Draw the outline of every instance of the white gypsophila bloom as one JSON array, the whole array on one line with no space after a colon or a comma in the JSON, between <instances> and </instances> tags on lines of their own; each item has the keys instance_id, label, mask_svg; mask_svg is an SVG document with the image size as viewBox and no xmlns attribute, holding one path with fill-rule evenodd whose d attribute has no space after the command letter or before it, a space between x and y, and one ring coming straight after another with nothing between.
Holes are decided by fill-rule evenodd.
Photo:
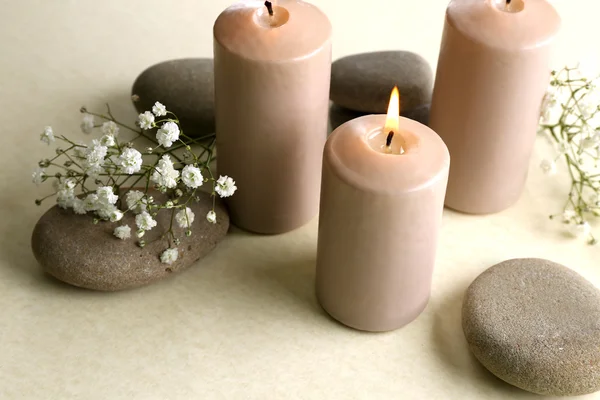
<instances>
[{"instance_id":1,"label":"white gypsophila bloom","mask_svg":"<svg viewBox=\"0 0 600 400\"><path fill-rule=\"evenodd\" d=\"M131 236L131 228L127 225L121 225L123 226L116 227L113 232L113 235L122 240L129 239Z\"/></svg>"},{"instance_id":2,"label":"white gypsophila bloom","mask_svg":"<svg viewBox=\"0 0 600 400\"><path fill-rule=\"evenodd\" d=\"M55 141L55 137L54 136L52 127L48 126L46 126L40 136L40 140L45 143L49 145Z\"/></svg>"},{"instance_id":3,"label":"white gypsophila bloom","mask_svg":"<svg viewBox=\"0 0 600 400\"><path fill-rule=\"evenodd\" d=\"M118 198L118 195L114 194L113 187L109 186L104 186L102 187L98 187L96 191L96 193L98 197L98 201L103 204L109 204L113 205L117 202Z\"/></svg>"},{"instance_id":4,"label":"white gypsophila bloom","mask_svg":"<svg viewBox=\"0 0 600 400\"><path fill-rule=\"evenodd\" d=\"M159 144L166 148L170 147L173 143L179 139L180 130L177 124L169 121L163 124L161 128L157 130L156 137Z\"/></svg>"},{"instance_id":5,"label":"white gypsophila bloom","mask_svg":"<svg viewBox=\"0 0 600 400\"><path fill-rule=\"evenodd\" d=\"M178 211L175 216L176 221L181 228L190 228L194 220L195 216L195 215L189 207L187 207L183 210Z\"/></svg>"},{"instance_id":6,"label":"white gypsophila bloom","mask_svg":"<svg viewBox=\"0 0 600 400\"><path fill-rule=\"evenodd\" d=\"M101 131L104 135L111 135L116 138L118 136L119 132L119 128L117 124L115 122L111 121L107 121L102 124Z\"/></svg>"},{"instance_id":7,"label":"white gypsophila bloom","mask_svg":"<svg viewBox=\"0 0 600 400\"><path fill-rule=\"evenodd\" d=\"M37 184L41 184L46 176L46 170L38 167L33 171L32 175L32 179L33 183Z\"/></svg>"},{"instance_id":8,"label":"white gypsophila bloom","mask_svg":"<svg viewBox=\"0 0 600 400\"><path fill-rule=\"evenodd\" d=\"M100 144L107 147L113 147L116 145L116 141L114 135L110 134L105 134L107 135L102 136L100 140Z\"/></svg>"},{"instance_id":9,"label":"white gypsophila bloom","mask_svg":"<svg viewBox=\"0 0 600 400\"><path fill-rule=\"evenodd\" d=\"M80 126L83 133L89 134L92 133L94 126L94 116L86 113L84 115Z\"/></svg>"},{"instance_id":10,"label":"white gypsophila bloom","mask_svg":"<svg viewBox=\"0 0 600 400\"><path fill-rule=\"evenodd\" d=\"M179 172L174 167L169 155L163 155L161 159L155 168L155 170L151 177L151 180L161 187L172 188L176 187L177 183L177 179L179 176Z\"/></svg>"},{"instance_id":11,"label":"white gypsophila bloom","mask_svg":"<svg viewBox=\"0 0 600 400\"><path fill-rule=\"evenodd\" d=\"M591 226L586 222L584 221L576 224L572 224L569 226L569 230L572 235L576 237L581 237L589 235L591 231Z\"/></svg>"},{"instance_id":12,"label":"white gypsophila bloom","mask_svg":"<svg viewBox=\"0 0 600 400\"><path fill-rule=\"evenodd\" d=\"M540 119L542 123L547 123L551 120L553 110L558 103L558 97L557 88L554 86L549 86L549 87L545 95L544 95L540 109Z\"/></svg>"},{"instance_id":13,"label":"white gypsophila bloom","mask_svg":"<svg viewBox=\"0 0 600 400\"><path fill-rule=\"evenodd\" d=\"M152 112L153 112L155 116L159 117L161 116L165 116L167 113L166 107L164 105L157 101L152 108Z\"/></svg>"},{"instance_id":14,"label":"white gypsophila bloom","mask_svg":"<svg viewBox=\"0 0 600 400\"><path fill-rule=\"evenodd\" d=\"M84 200L84 207L86 211L94 211L98 209L98 197L96 194L90 193L92 194L88 194Z\"/></svg>"},{"instance_id":15,"label":"white gypsophila bloom","mask_svg":"<svg viewBox=\"0 0 600 400\"><path fill-rule=\"evenodd\" d=\"M141 128L145 130L150 129L153 127L154 121L154 116L151 112L147 111L138 115L138 121Z\"/></svg>"},{"instance_id":16,"label":"white gypsophila bloom","mask_svg":"<svg viewBox=\"0 0 600 400\"><path fill-rule=\"evenodd\" d=\"M217 219L216 213L212 210L207 213L206 218L208 222L215 224Z\"/></svg>"},{"instance_id":17,"label":"white gypsophila bloom","mask_svg":"<svg viewBox=\"0 0 600 400\"><path fill-rule=\"evenodd\" d=\"M562 215L563 219L564 222L569 223L574 220L577 216L577 214L574 210L570 209L567 209L566 211L565 209Z\"/></svg>"},{"instance_id":18,"label":"white gypsophila bloom","mask_svg":"<svg viewBox=\"0 0 600 400\"><path fill-rule=\"evenodd\" d=\"M145 231L150 230L157 225L157 223L148 212L144 211L136 216L135 219L136 224L139 229Z\"/></svg>"},{"instance_id":19,"label":"white gypsophila bloom","mask_svg":"<svg viewBox=\"0 0 600 400\"><path fill-rule=\"evenodd\" d=\"M590 135L584 138L581 142L581 147L584 149L593 149L599 146L600 144L600 134L596 131Z\"/></svg>"},{"instance_id":20,"label":"white gypsophila bloom","mask_svg":"<svg viewBox=\"0 0 600 400\"><path fill-rule=\"evenodd\" d=\"M544 174L549 175L554 175L557 171L556 163L554 161L550 161L550 160L545 159L541 161L540 167L544 173Z\"/></svg>"},{"instance_id":21,"label":"white gypsophila bloom","mask_svg":"<svg viewBox=\"0 0 600 400\"><path fill-rule=\"evenodd\" d=\"M73 191L69 189L61 189L57 194L57 203L61 208L66 209L72 207L75 197Z\"/></svg>"},{"instance_id":22,"label":"white gypsophila bloom","mask_svg":"<svg viewBox=\"0 0 600 400\"><path fill-rule=\"evenodd\" d=\"M118 158L118 164L121 168L122 171L128 174L132 174L140 171L142 164L142 157L141 153L137 150L132 148L125 148Z\"/></svg>"},{"instance_id":23,"label":"white gypsophila bloom","mask_svg":"<svg viewBox=\"0 0 600 400\"><path fill-rule=\"evenodd\" d=\"M186 165L181 172L182 180L186 186L194 189L202 186L204 179L200 169L192 165Z\"/></svg>"},{"instance_id":24,"label":"white gypsophila bloom","mask_svg":"<svg viewBox=\"0 0 600 400\"><path fill-rule=\"evenodd\" d=\"M124 216L123 212L115 208L115 209L111 211L109 215L109 219L111 222L115 222L120 221L123 217Z\"/></svg>"},{"instance_id":25,"label":"white gypsophila bloom","mask_svg":"<svg viewBox=\"0 0 600 400\"><path fill-rule=\"evenodd\" d=\"M136 190L128 191L125 198L128 209L137 214L146 211L146 204L144 200L144 193L140 191Z\"/></svg>"},{"instance_id":26,"label":"white gypsophila bloom","mask_svg":"<svg viewBox=\"0 0 600 400\"><path fill-rule=\"evenodd\" d=\"M72 204L74 213L82 215L87 213L86 206L85 208L85 203L82 199L75 197Z\"/></svg>"},{"instance_id":27,"label":"white gypsophila bloom","mask_svg":"<svg viewBox=\"0 0 600 400\"><path fill-rule=\"evenodd\" d=\"M233 195L237 189L235 185L235 181L231 178L227 176L220 176L216 183L215 187L215 191L219 194L219 196L223 198L228 197Z\"/></svg>"},{"instance_id":28,"label":"white gypsophila bloom","mask_svg":"<svg viewBox=\"0 0 600 400\"><path fill-rule=\"evenodd\" d=\"M99 174L103 172L103 167L108 150L107 146L103 146L98 140L93 140L92 145L86 148L85 156L85 160L83 164L86 173L91 177L96 178Z\"/></svg>"},{"instance_id":29,"label":"white gypsophila bloom","mask_svg":"<svg viewBox=\"0 0 600 400\"><path fill-rule=\"evenodd\" d=\"M596 87L591 87L590 91L583 96L578 102L578 107L581 113L584 118L589 118L593 115L598 111L598 107L600 103L600 90Z\"/></svg>"},{"instance_id":30,"label":"white gypsophila bloom","mask_svg":"<svg viewBox=\"0 0 600 400\"><path fill-rule=\"evenodd\" d=\"M108 204L103 202L98 202L97 206L96 213L99 217L103 219L108 220L110 219L112 214L117 210L116 206L112 204Z\"/></svg>"},{"instance_id":31,"label":"white gypsophila bloom","mask_svg":"<svg viewBox=\"0 0 600 400\"><path fill-rule=\"evenodd\" d=\"M178 251L177 247L172 249L168 249L164 251L163 252L160 256L160 258L161 262L167 264L171 264L177 260L178 256Z\"/></svg>"}]
</instances>

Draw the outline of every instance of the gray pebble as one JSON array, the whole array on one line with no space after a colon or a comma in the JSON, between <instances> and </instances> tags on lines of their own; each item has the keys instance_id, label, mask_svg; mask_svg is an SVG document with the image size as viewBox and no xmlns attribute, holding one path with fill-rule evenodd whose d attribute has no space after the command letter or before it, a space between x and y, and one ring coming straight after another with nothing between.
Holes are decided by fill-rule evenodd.
<instances>
[{"instance_id":1,"label":"gray pebble","mask_svg":"<svg viewBox=\"0 0 600 400\"><path fill-rule=\"evenodd\" d=\"M153 240L161 236L169 225L171 217L170 210L161 210L156 217L158 225L146 233L144 238L148 243L143 249L136 245L134 215L127 213L121 221L115 223L107 222L92 223L93 219L91 215L76 215L70 210L64 210L55 205L44 214L35 226L32 237L32 247L34 255L45 271L56 278L74 286L104 291L114 291L141 286L160 280L189 267L196 261L209 253L226 235L229 225L229 217L223 205L217 201L217 224L211 224L204 218L212 206L212 198L207 194L201 193L199 202L194 202L189 206L195 214L195 219L192 225L192 235L188 238L184 233L185 229L174 227L175 233L181 240L178 259L171 265L160 263L159 255L170 245L166 239ZM114 228L127 223L131 228L132 238L121 241L113 235Z\"/></svg>"},{"instance_id":2,"label":"gray pebble","mask_svg":"<svg viewBox=\"0 0 600 400\"><path fill-rule=\"evenodd\" d=\"M600 291L577 273L561 265L542 259L514 259L497 264L480 275L469 287L464 298L462 313L463 330L470 348L477 359L496 376L517 387L537 394L559 396L572 396L590 393L600 390Z\"/></svg>"},{"instance_id":3,"label":"gray pebble","mask_svg":"<svg viewBox=\"0 0 600 400\"><path fill-rule=\"evenodd\" d=\"M200 137L215 131L214 83L213 59L191 58L167 61L151 66L140 74L133 85L132 94L139 96L139 101L133 103L139 113L150 111L155 102L158 101L165 105L167 109L175 113L179 119L183 130L186 135L193 137Z\"/></svg>"},{"instance_id":4,"label":"gray pebble","mask_svg":"<svg viewBox=\"0 0 600 400\"><path fill-rule=\"evenodd\" d=\"M330 98L335 104L351 110L373 114L386 114L391 91L395 84L399 88L401 100L401 108L410 110L431 102L433 75L431 68L425 59L417 54L405 51L387 51L357 54L339 59L332 64Z\"/></svg>"}]
</instances>

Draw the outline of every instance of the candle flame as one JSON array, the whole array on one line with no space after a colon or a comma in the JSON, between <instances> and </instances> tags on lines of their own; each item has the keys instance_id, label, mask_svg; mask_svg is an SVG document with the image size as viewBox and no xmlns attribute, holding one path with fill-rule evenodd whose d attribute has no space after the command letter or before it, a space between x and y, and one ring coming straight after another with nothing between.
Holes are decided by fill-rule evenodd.
<instances>
[{"instance_id":1,"label":"candle flame","mask_svg":"<svg viewBox=\"0 0 600 400\"><path fill-rule=\"evenodd\" d=\"M400 103L400 97L398 88L395 86L392 91L388 108L386 121L385 123L384 132L394 132L395 134L399 133L399 125Z\"/></svg>"}]
</instances>

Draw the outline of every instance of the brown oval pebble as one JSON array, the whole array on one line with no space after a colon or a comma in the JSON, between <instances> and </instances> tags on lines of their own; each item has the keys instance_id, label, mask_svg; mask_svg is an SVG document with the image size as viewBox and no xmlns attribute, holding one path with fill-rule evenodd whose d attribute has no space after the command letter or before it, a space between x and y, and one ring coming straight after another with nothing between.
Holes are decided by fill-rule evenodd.
<instances>
[{"instance_id":1,"label":"brown oval pebble","mask_svg":"<svg viewBox=\"0 0 600 400\"><path fill-rule=\"evenodd\" d=\"M531 258L509 260L496 265L482 273L469 287L464 298L462 313L462 323L465 336L474 355L492 374L513 385L536 394L559 396L572 396L590 393L600 390L600 291L576 272L559 264L547 260Z\"/></svg>"},{"instance_id":2,"label":"brown oval pebble","mask_svg":"<svg viewBox=\"0 0 600 400\"><path fill-rule=\"evenodd\" d=\"M138 95L140 100L134 101L134 105L139 113L151 110L157 100L166 106L167 110L174 112L178 118L185 134L191 137L200 137L215 132L214 79L213 60L206 58L189 58L165 61L148 68L137 77L132 88L132 95Z\"/></svg>"},{"instance_id":3,"label":"brown oval pebble","mask_svg":"<svg viewBox=\"0 0 600 400\"><path fill-rule=\"evenodd\" d=\"M196 261L208 254L226 235L229 225L229 217L221 201L216 204L217 224L208 223L205 216L212 207L212 198L207 194L201 193L199 202L191 202L189 206L196 216L191 228L193 234L188 237L185 232L174 223L174 232L181 240L178 259L171 265L160 263L160 254L170 246L166 239L153 240L160 237L167 229L171 220L171 210L161 210L156 217L157 226L146 232L144 238L148 244L142 249L137 244L135 218L133 214L127 213L120 222L113 223L104 221L94 224L92 215L76 215L70 210L65 210L55 206L46 212L35 226L32 237L32 247L34 255L45 271L59 280L78 287L104 291L114 291L142 286L165 278L189 267ZM131 239L121 240L113 235L114 228L124 224L130 225L132 235Z\"/></svg>"}]
</instances>

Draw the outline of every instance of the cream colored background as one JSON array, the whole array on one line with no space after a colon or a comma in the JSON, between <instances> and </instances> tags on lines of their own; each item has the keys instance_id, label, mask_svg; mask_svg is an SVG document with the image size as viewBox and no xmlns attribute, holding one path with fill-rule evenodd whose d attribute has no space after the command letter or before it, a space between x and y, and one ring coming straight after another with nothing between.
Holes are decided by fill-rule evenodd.
<instances>
[{"instance_id":1,"label":"cream colored background","mask_svg":"<svg viewBox=\"0 0 600 400\"><path fill-rule=\"evenodd\" d=\"M564 176L548 179L536 168L547 150L540 139L525 193L517 205L501 214L478 218L445 211L432 299L423 316L402 330L384 334L365 334L345 328L326 317L316 303L313 289L317 220L290 234L270 237L255 236L235 230L215 251L188 272L146 288L111 294L99 293L69 287L43 275L30 252L30 233L36 221L49 205L35 207L32 200L45 192L30 183L30 171L50 150L37 140L44 125L51 124L57 132L81 138L79 106L100 107L108 100L122 119L135 119L128 92L136 75L151 64L171 58L212 55L212 22L230 0L41 1L0 1L0 100L2 141L0 167L2 176L0 246L0 398L5 399L446 399L537 399L534 395L515 389L491 376L469 354L460 326L461 296L470 282L487 267L511 257L544 257L570 266L600 286L599 247L591 247L562 235L546 216L560 208L566 189ZM318 0L334 24L334 57L377 49L409 49L423 54L435 68L446 0ZM563 36L558 45L557 66L598 51L600 28L597 18L600 8L593 0L564 0L557 5L564 19Z\"/></svg>"}]
</instances>

